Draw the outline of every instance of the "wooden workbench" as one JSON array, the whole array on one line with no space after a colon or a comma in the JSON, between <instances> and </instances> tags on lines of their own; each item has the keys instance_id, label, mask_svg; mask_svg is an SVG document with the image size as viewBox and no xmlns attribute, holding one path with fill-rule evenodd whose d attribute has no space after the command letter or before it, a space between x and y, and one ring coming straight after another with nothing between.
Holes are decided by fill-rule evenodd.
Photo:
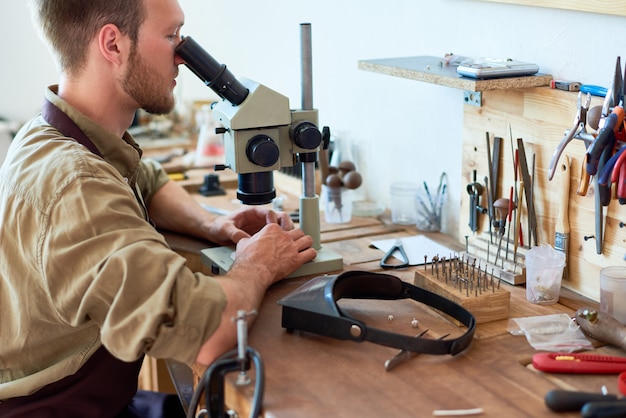
<instances>
[{"instance_id":1,"label":"wooden workbench","mask_svg":"<svg viewBox=\"0 0 626 418\"><path fill-rule=\"evenodd\" d=\"M544 404L544 396L550 390L556 388L599 392L603 384L613 395L618 393L616 376L547 374L533 370L529 364L535 351L523 337L511 335L507 330L508 320L481 323L477 327L473 343L466 351L454 357L448 356L420 355L388 372L384 368L384 362L399 350L370 343L356 343L296 332L289 334L281 326L281 308L276 302L311 277L284 280L270 288L249 335L249 344L262 355L266 373L263 407L265 417L336 417L431 416L434 410L482 408L484 416L499 417L553 416L578 417L580 413L560 414L551 413ZM380 271L378 264L382 251L369 247L372 240L419 234L414 227L393 226L384 215L379 218L353 218L349 224L326 224L322 215L321 240L324 246L342 255L345 270ZM431 339L447 333L456 335L464 331L430 308L412 301L344 301L339 302L342 310L374 327L414 335L427 328ZM565 312L571 314L580 306L598 307L596 303L563 288L559 304L548 306L533 305L526 301L524 286L515 287L502 283L511 293L509 318L514 318ZM189 179L182 183L202 204L225 210L235 209L240 206L234 199L235 176L227 170L219 174L228 195L217 197L202 197L196 192L207 170L188 170ZM166 232L166 237L172 248L185 256L191 269L207 273L211 270L200 261L200 252L208 243ZM242 416L248 416L254 386L238 387L235 376L227 376L227 404ZM187 405L193 393L194 374L186 365L168 361L168 369L183 403ZM290 211L297 207L299 187L284 187L285 179L277 175L276 183L285 199L285 209ZM429 234L435 239L454 249L462 250L460 242L440 234ZM404 280L412 282L417 267L391 272ZM162 383L162 371L154 372L152 389L169 391ZM618 349L606 346L597 350L603 354L626 355ZM413 317L420 322L417 330L410 325ZM150 358L148 364L157 364Z\"/></svg>"},{"instance_id":2,"label":"wooden workbench","mask_svg":"<svg viewBox=\"0 0 626 418\"><path fill-rule=\"evenodd\" d=\"M297 332L288 334L281 326L281 308L276 302L311 277L284 280L270 288L249 334L249 344L261 354L265 368L265 389L263 408L265 417L336 417L430 416L434 410L482 408L484 416L501 417L551 416L574 417L580 413L552 414L543 402L547 391L558 388L598 392L604 384L611 393L618 394L617 376L547 374L533 370L529 364L535 351L522 336L512 336L507 330L508 319L478 325L473 343L466 351L454 357L449 356L420 355L388 372L384 368L384 362L399 350L370 343L357 343ZM369 247L372 240L419 234L415 227L401 227L391 224L384 218L354 218L350 224L321 224L322 245L344 256L344 269L379 271L380 250ZM458 335L465 331L429 307L409 300L401 301L339 301L345 312L364 321L370 326L413 335L428 328L428 336L435 338L448 333ZM511 293L510 318L566 312L571 315L579 306L598 306L592 301L584 299L564 289L559 304L548 306L533 305L526 301L524 287L515 287L502 283ZM254 385L238 387L234 375L226 378L227 404L242 416L248 416ZM169 362L169 368L183 402L188 403L193 393L192 371L179 363ZM200 267L199 252L205 245L168 234L168 239L174 248L184 253L192 266ZM401 278L412 282L417 266L391 272ZM431 238L439 240L451 248L462 250L456 241L440 234L429 234ZM218 206L233 204L230 198L199 198L203 203ZM603 346L599 351L606 354L623 355L618 349ZM416 329L410 325L413 318L418 319L420 326Z\"/></svg>"}]
</instances>

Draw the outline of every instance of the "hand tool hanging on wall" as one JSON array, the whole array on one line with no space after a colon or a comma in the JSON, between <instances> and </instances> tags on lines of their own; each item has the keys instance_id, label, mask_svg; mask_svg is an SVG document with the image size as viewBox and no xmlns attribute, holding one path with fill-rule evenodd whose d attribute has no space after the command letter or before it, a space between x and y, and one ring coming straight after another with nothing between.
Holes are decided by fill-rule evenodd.
<instances>
[{"instance_id":1,"label":"hand tool hanging on wall","mask_svg":"<svg viewBox=\"0 0 626 418\"><path fill-rule=\"evenodd\" d=\"M528 168L526 155L522 137L517 139L519 155L519 162L521 173L525 186L524 195L525 195L528 221L528 245L531 246L533 241L535 246L537 246L537 227L532 188L532 180Z\"/></svg>"},{"instance_id":2,"label":"hand tool hanging on wall","mask_svg":"<svg viewBox=\"0 0 626 418\"><path fill-rule=\"evenodd\" d=\"M488 210L489 212L490 226L494 223L495 213L493 206L494 202L494 197L497 194L499 182L499 174L500 158L502 138L498 137L494 137L494 145L492 150L490 142L489 132L486 132L486 140L488 160L489 178L488 194L489 198L489 205ZM490 240L493 241L493 237L490 229Z\"/></svg>"},{"instance_id":3,"label":"hand tool hanging on wall","mask_svg":"<svg viewBox=\"0 0 626 418\"><path fill-rule=\"evenodd\" d=\"M617 195L620 205L626 204L626 145L624 145L614 155L608 162L599 178L599 182L602 184L608 184L609 181L616 184Z\"/></svg>"},{"instance_id":4,"label":"hand tool hanging on wall","mask_svg":"<svg viewBox=\"0 0 626 418\"><path fill-rule=\"evenodd\" d=\"M568 213L569 201L570 171L570 160L568 155L564 155L562 160L557 170L557 175L560 181L559 188L561 193L555 230L554 248L565 253L566 257L566 267L567 265L567 256L570 230ZM565 271L564 278L566 277L567 268Z\"/></svg>"},{"instance_id":5,"label":"hand tool hanging on wall","mask_svg":"<svg viewBox=\"0 0 626 418\"><path fill-rule=\"evenodd\" d=\"M490 181L488 176L484 176L484 182L486 190L488 201L487 213L489 218L489 240L488 244L491 244L493 241L493 233L492 228L493 214L493 210L492 206L493 200L490 187L489 188ZM487 253L487 258L489 258L489 250Z\"/></svg>"},{"instance_id":6,"label":"hand tool hanging on wall","mask_svg":"<svg viewBox=\"0 0 626 418\"><path fill-rule=\"evenodd\" d=\"M496 196L498 192L499 186L499 177L500 159L502 142L502 138L495 136L494 139L494 144L492 156L492 170L490 173L492 196Z\"/></svg>"},{"instance_id":7,"label":"hand tool hanging on wall","mask_svg":"<svg viewBox=\"0 0 626 418\"><path fill-rule=\"evenodd\" d=\"M514 249L513 260L515 266L517 262L517 255L518 245L523 245L522 237L521 224L521 204L522 198L524 191L524 182L522 179L519 183L519 187L516 202L516 217L515 224L517 228L515 232L514 243Z\"/></svg>"},{"instance_id":8,"label":"hand tool hanging on wall","mask_svg":"<svg viewBox=\"0 0 626 418\"><path fill-rule=\"evenodd\" d=\"M502 244L502 240L506 230L506 226L507 220L508 215L511 210L512 203L510 199L504 198L499 198L494 203L494 209L497 215L495 220L494 225L497 229L499 235L498 244L494 265L497 265L498 259L500 255Z\"/></svg>"},{"instance_id":9,"label":"hand tool hanging on wall","mask_svg":"<svg viewBox=\"0 0 626 418\"><path fill-rule=\"evenodd\" d=\"M599 182L602 191L607 194L606 190L611 188L611 183L617 183L616 190L618 199L620 204L626 204L626 167L623 166L625 159L623 156L625 147L621 145L626 139L626 129L624 115L624 93L626 89L626 74L622 78L620 65L618 64L615 70L614 83L613 87L614 91L612 96L607 96L603 110L609 108L611 99L614 105L612 112L605 120L604 126L598 136L598 140L593 142L603 145L600 140L611 140L602 151L601 158L609 156L607 149L611 151L620 148L608 160L602 169L598 168ZM615 126L612 131L609 129L615 121ZM603 195L603 204L606 203L607 198ZM610 138L612 134L616 138ZM600 138L601 135L605 137Z\"/></svg>"},{"instance_id":10,"label":"hand tool hanging on wall","mask_svg":"<svg viewBox=\"0 0 626 418\"><path fill-rule=\"evenodd\" d=\"M512 199L515 204L516 209L514 211L515 217L512 229L513 229L513 236L517 246L518 231L519 223L517 215L520 211L519 207L518 194L519 160L519 153L514 144L511 125L509 123L510 143L514 174L514 191ZM514 253L514 261L515 257L516 250ZM507 257L508 255L508 246L507 248Z\"/></svg>"},{"instance_id":11,"label":"hand tool hanging on wall","mask_svg":"<svg viewBox=\"0 0 626 418\"><path fill-rule=\"evenodd\" d=\"M512 215L513 217L513 212L516 208L516 204L514 202L515 198L513 194L515 189L512 187L510 188L509 203L508 212L507 216L507 220L509 227L507 230L507 238L505 255L504 259L508 261L510 235L512 228L513 222Z\"/></svg>"},{"instance_id":12,"label":"hand tool hanging on wall","mask_svg":"<svg viewBox=\"0 0 626 418\"><path fill-rule=\"evenodd\" d=\"M493 190L491 176L492 178L492 156L490 139L489 132L486 132L487 160L488 158L488 176L485 176L485 186L487 190L488 202L489 227L490 239L490 243L493 243L493 239L492 226L494 220L493 201Z\"/></svg>"},{"instance_id":13,"label":"hand tool hanging on wall","mask_svg":"<svg viewBox=\"0 0 626 418\"><path fill-rule=\"evenodd\" d=\"M586 153L585 166L587 173L594 176L595 231L596 249L597 254L603 254L603 237L604 207L610 203L611 195L611 188L609 176L603 176L604 171L609 169L617 142L618 136L623 137L624 111L623 107L624 93L624 76L622 76L621 59L617 57L612 88L607 91L602 108L602 117L599 123L600 130L598 135L588 148Z\"/></svg>"},{"instance_id":14,"label":"hand tool hanging on wall","mask_svg":"<svg viewBox=\"0 0 626 418\"><path fill-rule=\"evenodd\" d=\"M603 127L596 138L588 148L586 154L586 170L588 174L593 175L603 170L599 167L601 156L609 149L611 156L616 139L616 133L623 122L624 116L623 108L616 106L611 114L607 118Z\"/></svg>"},{"instance_id":15,"label":"hand tool hanging on wall","mask_svg":"<svg viewBox=\"0 0 626 418\"><path fill-rule=\"evenodd\" d=\"M483 186L476 181L476 169L473 172L473 182L467 185L467 191L470 197L470 216L469 225L472 232L476 232L478 229L478 215L481 214L487 213L487 209L480 206L480 198L483 193Z\"/></svg>"},{"instance_id":16,"label":"hand tool hanging on wall","mask_svg":"<svg viewBox=\"0 0 626 418\"><path fill-rule=\"evenodd\" d=\"M604 216L603 211L602 198L601 194L599 190L600 188L598 176L594 176L594 188L595 192L594 197L595 236L596 244L596 250L597 254L602 254L603 236L603 222Z\"/></svg>"},{"instance_id":17,"label":"hand tool hanging on wall","mask_svg":"<svg viewBox=\"0 0 626 418\"><path fill-rule=\"evenodd\" d=\"M591 95L588 93L584 105L582 102L582 93L579 93L577 99L578 109L573 126L566 134L555 150L551 158L549 165L549 172L548 179L552 180L558 164L559 159L566 146L575 138L581 134L586 132L587 115L591 100Z\"/></svg>"}]
</instances>

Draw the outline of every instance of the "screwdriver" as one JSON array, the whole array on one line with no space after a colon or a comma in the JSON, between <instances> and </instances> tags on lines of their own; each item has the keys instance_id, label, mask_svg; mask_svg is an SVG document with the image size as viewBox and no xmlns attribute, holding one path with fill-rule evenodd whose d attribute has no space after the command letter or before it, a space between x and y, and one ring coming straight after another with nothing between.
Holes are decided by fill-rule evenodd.
<instances>
[{"instance_id":1,"label":"screwdriver","mask_svg":"<svg viewBox=\"0 0 626 418\"><path fill-rule=\"evenodd\" d=\"M498 216L498 220L494 221L494 226L497 222L498 233L500 234L496 256L495 260L494 265L496 265L500 254L502 242L503 237L505 233L507 218L511 207L515 210L514 203L510 199L504 198L500 198L495 201L493 205Z\"/></svg>"},{"instance_id":2,"label":"screwdriver","mask_svg":"<svg viewBox=\"0 0 626 418\"><path fill-rule=\"evenodd\" d=\"M547 393L545 397L545 403L553 412L580 411L587 403L621 403L622 408L626 408L626 402L618 400L617 396L613 395L591 392L583 392L563 390L556 389Z\"/></svg>"},{"instance_id":3,"label":"screwdriver","mask_svg":"<svg viewBox=\"0 0 626 418\"><path fill-rule=\"evenodd\" d=\"M614 401L592 401L585 404L581 410L581 416L584 418L620 418L626 416L626 400L616 400Z\"/></svg>"}]
</instances>

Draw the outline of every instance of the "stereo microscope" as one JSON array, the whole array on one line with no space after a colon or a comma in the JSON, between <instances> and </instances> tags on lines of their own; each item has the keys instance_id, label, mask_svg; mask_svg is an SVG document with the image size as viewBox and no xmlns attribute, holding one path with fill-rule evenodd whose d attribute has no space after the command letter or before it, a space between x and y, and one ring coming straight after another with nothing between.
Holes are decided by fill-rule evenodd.
<instances>
[{"instance_id":1,"label":"stereo microscope","mask_svg":"<svg viewBox=\"0 0 626 418\"><path fill-rule=\"evenodd\" d=\"M175 52L185 61L185 65L222 99L213 105L212 113L222 126L218 132L223 134L225 154L225 164L215 169L229 168L238 174L237 198L244 204L260 205L270 203L276 196L273 181L273 170L302 164L302 181L303 185L299 215L300 228L307 234L313 237L313 246L318 252L316 259L304 265L289 277L296 277L344 269L342 257L323 248L320 243L320 227L319 198L315 190L315 165L320 150L328 145L330 134L328 128L323 128L324 134L318 128L318 111L313 109L311 96L310 57L310 24L302 24L303 65L303 88L302 109L290 109L289 98L257 82L246 79L237 80L226 66L218 62L190 37L184 37ZM233 247L218 247L202 250L202 260L214 269L218 267L220 272L228 271L233 262L232 256L234 251Z\"/></svg>"}]
</instances>

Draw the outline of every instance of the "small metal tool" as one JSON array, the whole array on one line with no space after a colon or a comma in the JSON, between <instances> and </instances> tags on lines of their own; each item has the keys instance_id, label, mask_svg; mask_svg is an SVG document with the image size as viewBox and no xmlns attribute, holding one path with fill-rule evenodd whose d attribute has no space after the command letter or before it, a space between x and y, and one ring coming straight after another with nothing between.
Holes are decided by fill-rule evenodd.
<instances>
[{"instance_id":1,"label":"small metal tool","mask_svg":"<svg viewBox=\"0 0 626 418\"><path fill-rule=\"evenodd\" d=\"M403 247L401 239L397 239L390 249L386 253L383 257L380 262L380 266L384 269L396 269L403 268L409 266L409 259ZM389 263L389 259L396 253L399 253L401 257L400 259L401 263Z\"/></svg>"},{"instance_id":2,"label":"small metal tool","mask_svg":"<svg viewBox=\"0 0 626 418\"><path fill-rule=\"evenodd\" d=\"M467 185L467 191L470 197L470 215L469 226L472 232L476 232L478 229L478 215L482 214L487 212L487 209L480 206L480 197L483 192L483 188L481 184L477 182L474 177L474 182ZM474 171L474 176L475 178L476 171Z\"/></svg>"},{"instance_id":3,"label":"small metal tool","mask_svg":"<svg viewBox=\"0 0 626 418\"><path fill-rule=\"evenodd\" d=\"M584 104L582 97L582 93L579 93L577 98L578 108L577 114L574 121L573 127L566 134L555 150L550 160L548 172L548 179L551 181L556 171L559 159L565 148L572 140L582 133L586 133L587 115L591 101L591 95L587 94Z\"/></svg>"},{"instance_id":4,"label":"small metal tool","mask_svg":"<svg viewBox=\"0 0 626 418\"><path fill-rule=\"evenodd\" d=\"M505 233L507 221L507 217L511 210L511 205L514 203L509 199L505 198L501 198L494 202L494 208L497 215L497 220L494 221L494 226L496 226L499 235L498 246L494 263L496 265L499 258L502 244L502 240Z\"/></svg>"},{"instance_id":5,"label":"small metal tool","mask_svg":"<svg viewBox=\"0 0 626 418\"><path fill-rule=\"evenodd\" d=\"M533 241L535 246L537 246L537 225L534 207L534 202L532 190L532 182L528 167L526 155L522 138L517 139L519 154L519 162L523 181L525 185L525 189L524 193L526 200L527 213L529 226L528 229L528 245L531 246Z\"/></svg>"},{"instance_id":6,"label":"small metal tool","mask_svg":"<svg viewBox=\"0 0 626 418\"><path fill-rule=\"evenodd\" d=\"M256 417L260 415L263 399L265 380L265 375L263 362L259 353L248 345L247 324L247 318L257 314L256 310L251 311L237 310L237 317L231 319L236 323L238 347L226 353L213 362L203 374L196 386L187 413L188 418L193 417L203 398L205 402L204 414L209 417L225 417L227 409L225 401L225 375L231 372L240 372L237 381L237 385L248 385L251 381L246 373L254 365L255 374L254 393L249 417Z\"/></svg>"},{"instance_id":7,"label":"small metal tool","mask_svg":"<svg viewBox=\"0 0 626 418\"><path fill-rule=\"evenodd\" d=\"M408 360L417 354L407 350L402 349L395 355L391 358L385 361L384 366L386 371L389 371L398 365ZM415 338L419 338L425 335L428 331L428 328L416 336Z\"/></svg>"},{"instance_id":8,"label":"small metal tool","mask_svg":"<svg viewBox=\"0 0 626 418\"><path fill-rule=\"evenodd\" d=\"M414 352L402 349L395 355L391 358L385 361L384 366L386 371L388 371L418 355L419 353ZM415 337L419 338L425 335L429 331L427 329L422 332ZM438 340L442 340L451 334L445 334L438 338Z\"/></svg>"}]
</instances>

